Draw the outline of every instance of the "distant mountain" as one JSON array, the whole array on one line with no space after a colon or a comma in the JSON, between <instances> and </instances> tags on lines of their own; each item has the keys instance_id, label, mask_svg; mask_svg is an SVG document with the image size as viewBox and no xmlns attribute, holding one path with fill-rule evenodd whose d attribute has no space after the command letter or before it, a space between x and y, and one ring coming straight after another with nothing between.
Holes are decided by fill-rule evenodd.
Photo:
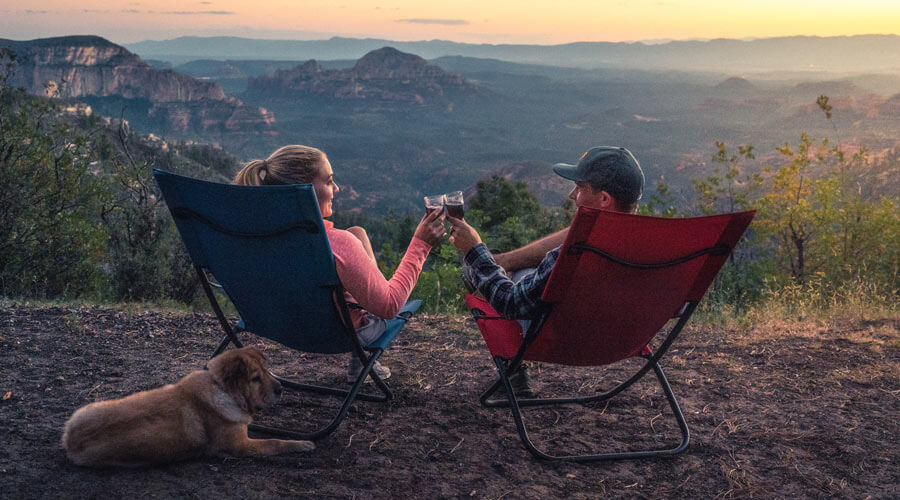
<instances>
[{"instance_id":1,"label":"distant mountain","mask_svg":"<svg viewBox=\"0 0 900 500\"><path fill-rule=\"evenodd\" d=\"M297 41L285 40L264 40L233 37L184 37L162 41L146 41L128 45L130 49L144 57L166 60L177 64L196 59L288 59L299 60L356 59L369 52L386 45L430 59L446 56L465 56L523 63L586 68L609 67L740 73L782 71L875 72L900 72L900 35L859 35L842 37L786 37L749 40L718 39L706 41L675 41L659 44L595 42L582 42L558 45L468 44L437 40L409 42L400 42L381 39L357 39L336 37L326 40Z\"/></svg>"},{"instance_id":2,"label":"distant mountain","mask_svg":"<svg viewBox=\"0 0 900 500\"><path fill-rule=\"evenodd\" d=\"M300 61L294 60L224 60L198 59L181 64L172 68L176 71L198 78L240 78L257 77L263 75L271 75L278 70L288 70L296 67ZM356 63L356 59L350 60L317 61L323 69L343 69L351 67Z\"/></svg>"},{"instance_id":3,"label":"distant mountain","mask_svg":"<svg viewBox=\"0 0 900 500\"><path fill-rule=\"evenodd\" d=\"M41 39L25 42L0 39L0 47L10 48L16 55L18 64L9 81L11 85L22 87L35 96L44 94L48 85L57 90L59 97L69 98L87 96L110 96L115 95L131 99L147 99L153 102L185 102L205 100L222 101L226 98L220 87L214 83L202 82L170 70L155 69L133 53L100 37L87 36Z\"/></svg>"},{"instance_id":4,"label":"distant mountain","mask_svg":"<svg viewBox=\"0 0 900 500\"><path fill-rule=\"evenodd\" d=\"M250 108L235 98L227 97L220 86L214 82L198 80L171 70L156 69L131 52L102 38L93 36L72 36L24 41L0 40L0 46L11 50L16 56L15 64L9 68L8 83L25 89L31 94L84 100L103 113L118 116L124 108L128 110L127 118L159 134L172 134L193 137L207 133L218 139L222 133L268 130L274 121L273 114L259 108Z\"/></svg>"},{"instance_id":5,"label":"distant mountain","mask_svg":"<svg viewBox=\"0 0 900 500\"><path fill-rule=\"evenodd\" d=\"M774 148L797 140L801 133L851 147L865 147L896 163L900 131L900 76L870 72L851 75L801 71L803 63L790 71L755 75L742 69L691 73L686 70L606 67L597 69L562 67L572 61L560 57L544 65L460 56L425 59L407 52L402 43L389 50L380 45L347 59L301 58L289 51L264 61L265 52L254 49L253 60L240 60L241 50L230 51L227 60L199 60L173 67L168 76L143 68L148 82L182 82L184 97L206 89L208 98L154 103L150 97L161 93L161 83L140 89L142 81L114 79L109 75L128 75L124 67L138 68L144 60L100 38L78 46L74 38L41 42L66 56L54 56L62 69L99 75L78 85L97 93L78 97L97 112L118 117L123 108L133 129L150 131L159 136L218 144L241 159L264 158L283 144L305 144L322 148L329 156L343 193L335 200L341 211L420 213L422 195L466 188L493 172L512 180L525 180L544 203L556 208L572 185L553 175L548 166L557 161L574 161L579 153L595 145L622 145L635 152L648 177L648 200L660 176L671 191L686 199L694 193L690 178L707 175L715 166L709 161L719 140L733 152L738 145L752 144L760 154L747 172L784 161ZM819 95L828 95L834 114L829 120L815 103ZM272 124L260 108L274 110L279 120ZM65 54L84 54L86 63L78 65ZM723 47L759 47L748 42L726 43ZM55 76L44 63L29 68ZM715 42L691 42L708 50ZM645 50L624 44L614 50ZM859 42L855 37L828 41ZM244 91L252 78L253 91Z\"/></svg>"},{"instance_id":6,"label":"distant mountain","mask_svg":"<svg viewBox=\"0 0 900 500\"><path fill-rule=\"evenodd\" d=\"M744 78L736 77L732 77L716 85L715 89L723 92L748 93L756 91L757 89L754 85Z\"/></svg>"},{"instance_id":7,"label":"distant mountain","mask_svg":"<svg viewBox=\"0 0 900 500\"><path fill-rule=\"evenodd\" d=\"M298 61L256 60L222 60L200 59L187 62L171 68L178 72L206 81L213 81L219 84L228 95L237 95L246 91L249 78L264 75L272 75L275 71L292 69L298 65ZM356 60L338 60L334 61L318 61L323 69L343 69L354 65Z\"/></svg>"},{"instance_id":8,"label":"distant mountain","mask_svg":"<svg viewBox=\"0 0 900 500\"><path fill-rule=\"evenodd\" d=\"M265 75L249 79L246 95L257 97L315 97L320 99L351 100L429 105L452 106L452 98L465 98L481 95L480 87L457 74L449 73L437 66L430 65L422 57L401 52L391 47L385 47L368 53L348 69L326 70L314 59L289 70L276 70L273 75Z\"/></svg>"}]
</instances>

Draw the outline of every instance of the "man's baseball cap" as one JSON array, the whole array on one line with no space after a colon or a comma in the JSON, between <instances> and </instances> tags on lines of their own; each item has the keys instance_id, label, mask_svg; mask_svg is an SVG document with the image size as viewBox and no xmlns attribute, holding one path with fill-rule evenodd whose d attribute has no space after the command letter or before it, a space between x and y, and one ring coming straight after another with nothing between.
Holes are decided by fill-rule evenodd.
<instances>
[{"instance_id":1,"label":"man's baseball cap","mask_svg":"<svg viewBox=\"0 0 900 500\"><path fill-rule=\"evenodd\" d=\"M577 182L586 182L594 188L606 191L619 203L632 204L640 200L644 183L644 175L641 168L631 152L622 147L599 146L592 148L583 154L576 165L561 163L555 164L553 168L557 174L567 179Z\"/></svg>"}]
</instances>

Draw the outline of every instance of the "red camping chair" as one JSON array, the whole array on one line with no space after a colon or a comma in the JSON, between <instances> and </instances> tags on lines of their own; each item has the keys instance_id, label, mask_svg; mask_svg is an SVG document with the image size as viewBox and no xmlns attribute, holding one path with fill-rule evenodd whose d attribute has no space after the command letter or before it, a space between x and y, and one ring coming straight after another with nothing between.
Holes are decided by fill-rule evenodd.
<instances>
[{"instance_id":1,"label":"red camping chair","mask_svg":"<svg viewBox=\"0 0 900 500\"><path fill-rule=\"evenodd\" d=\"M679 219L648 217L582 208L577 213L542 296L543 311L531 324L524 337L519 323L501 318L485 300L468 294L466 301L475 318L499 372L499 377L480 398L484 406L509 406L524 445L535 457L552 460L589 461L640 458L676 454L687 448L689 433L684 417L658 362L682 329L755 215L753 211L706 217ZM682 440L676 448L581 455L551 455L537 449L528 436L520 407L594 402L608 400L633 384L651 369L655 372L681 430ZM524 359L570 366L597 366L608 365L632 357L641 357L646 360L633 376L608 391L588 396L516 399L509 380ZM649 343L671 318L677 320L655 351L651 351ZM490 399L502 386L506 391L508 399Z\"/></svg>"}]
</instances>

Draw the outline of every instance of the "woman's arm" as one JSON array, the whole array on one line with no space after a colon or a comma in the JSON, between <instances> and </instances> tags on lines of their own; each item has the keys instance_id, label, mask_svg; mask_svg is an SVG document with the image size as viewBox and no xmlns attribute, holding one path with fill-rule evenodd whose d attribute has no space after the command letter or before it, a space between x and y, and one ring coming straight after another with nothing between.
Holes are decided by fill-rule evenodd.
<instances>
[{"instance_id":1,"label":"woman's arm","mask_svg":"<svg viewBox=\"0 0 900 500\"><path fill-rule=\"evenodd\" d=\"M374 261L369 258L361 242L349 233L340 231L341 235L336 235L332 240L332 247L339 276L344 287L360 306L375 315L387 319L393 318L406 302L415 285L432 245L414 237L391 280L386 280Z\"/></svg>"},{"instance_id":2,"label":"woman's arm","mask_svg":"<svg viewBox=\"0 0 900 500\"><path fill-rule=\"evenodd\" d=\"M362 307L373 314L386 319L393 318L404 305L416 283L428 254L443 234L442 215L434 212L423 217L418 226L406 252L393 276L387 281L359 238L354 234L348 231L333 230L329 232L329 238L335 258L338 274L345 288Z\"/></svg>"}]
</instances>

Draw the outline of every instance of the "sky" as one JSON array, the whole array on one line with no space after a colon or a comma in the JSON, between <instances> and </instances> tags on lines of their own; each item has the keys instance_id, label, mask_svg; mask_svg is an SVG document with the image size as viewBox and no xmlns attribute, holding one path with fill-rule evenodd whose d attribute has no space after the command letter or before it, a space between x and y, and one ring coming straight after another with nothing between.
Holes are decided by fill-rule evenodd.
<instances>
[{"instance_id":1,"label":"sky","mask_svg":"<svg viewBox=\"0 0 900 500\"><path fill-rule=\"evenodd\" d=\"M152 1L81 0L44 0L32 3L19 0L0 0L0 38L20 40L79 34L99 35L118 43L168 39L183 36L234 36L275 39L322 39L334 36L382 38L401 41L438 39L472 43L511 43L556 44L580 41L656 41L723 38L761 38L798 35L833 36L864 34L900 34L900 0L675 0L252 0L158 0Z\"/></svg>"}]
</instances>

